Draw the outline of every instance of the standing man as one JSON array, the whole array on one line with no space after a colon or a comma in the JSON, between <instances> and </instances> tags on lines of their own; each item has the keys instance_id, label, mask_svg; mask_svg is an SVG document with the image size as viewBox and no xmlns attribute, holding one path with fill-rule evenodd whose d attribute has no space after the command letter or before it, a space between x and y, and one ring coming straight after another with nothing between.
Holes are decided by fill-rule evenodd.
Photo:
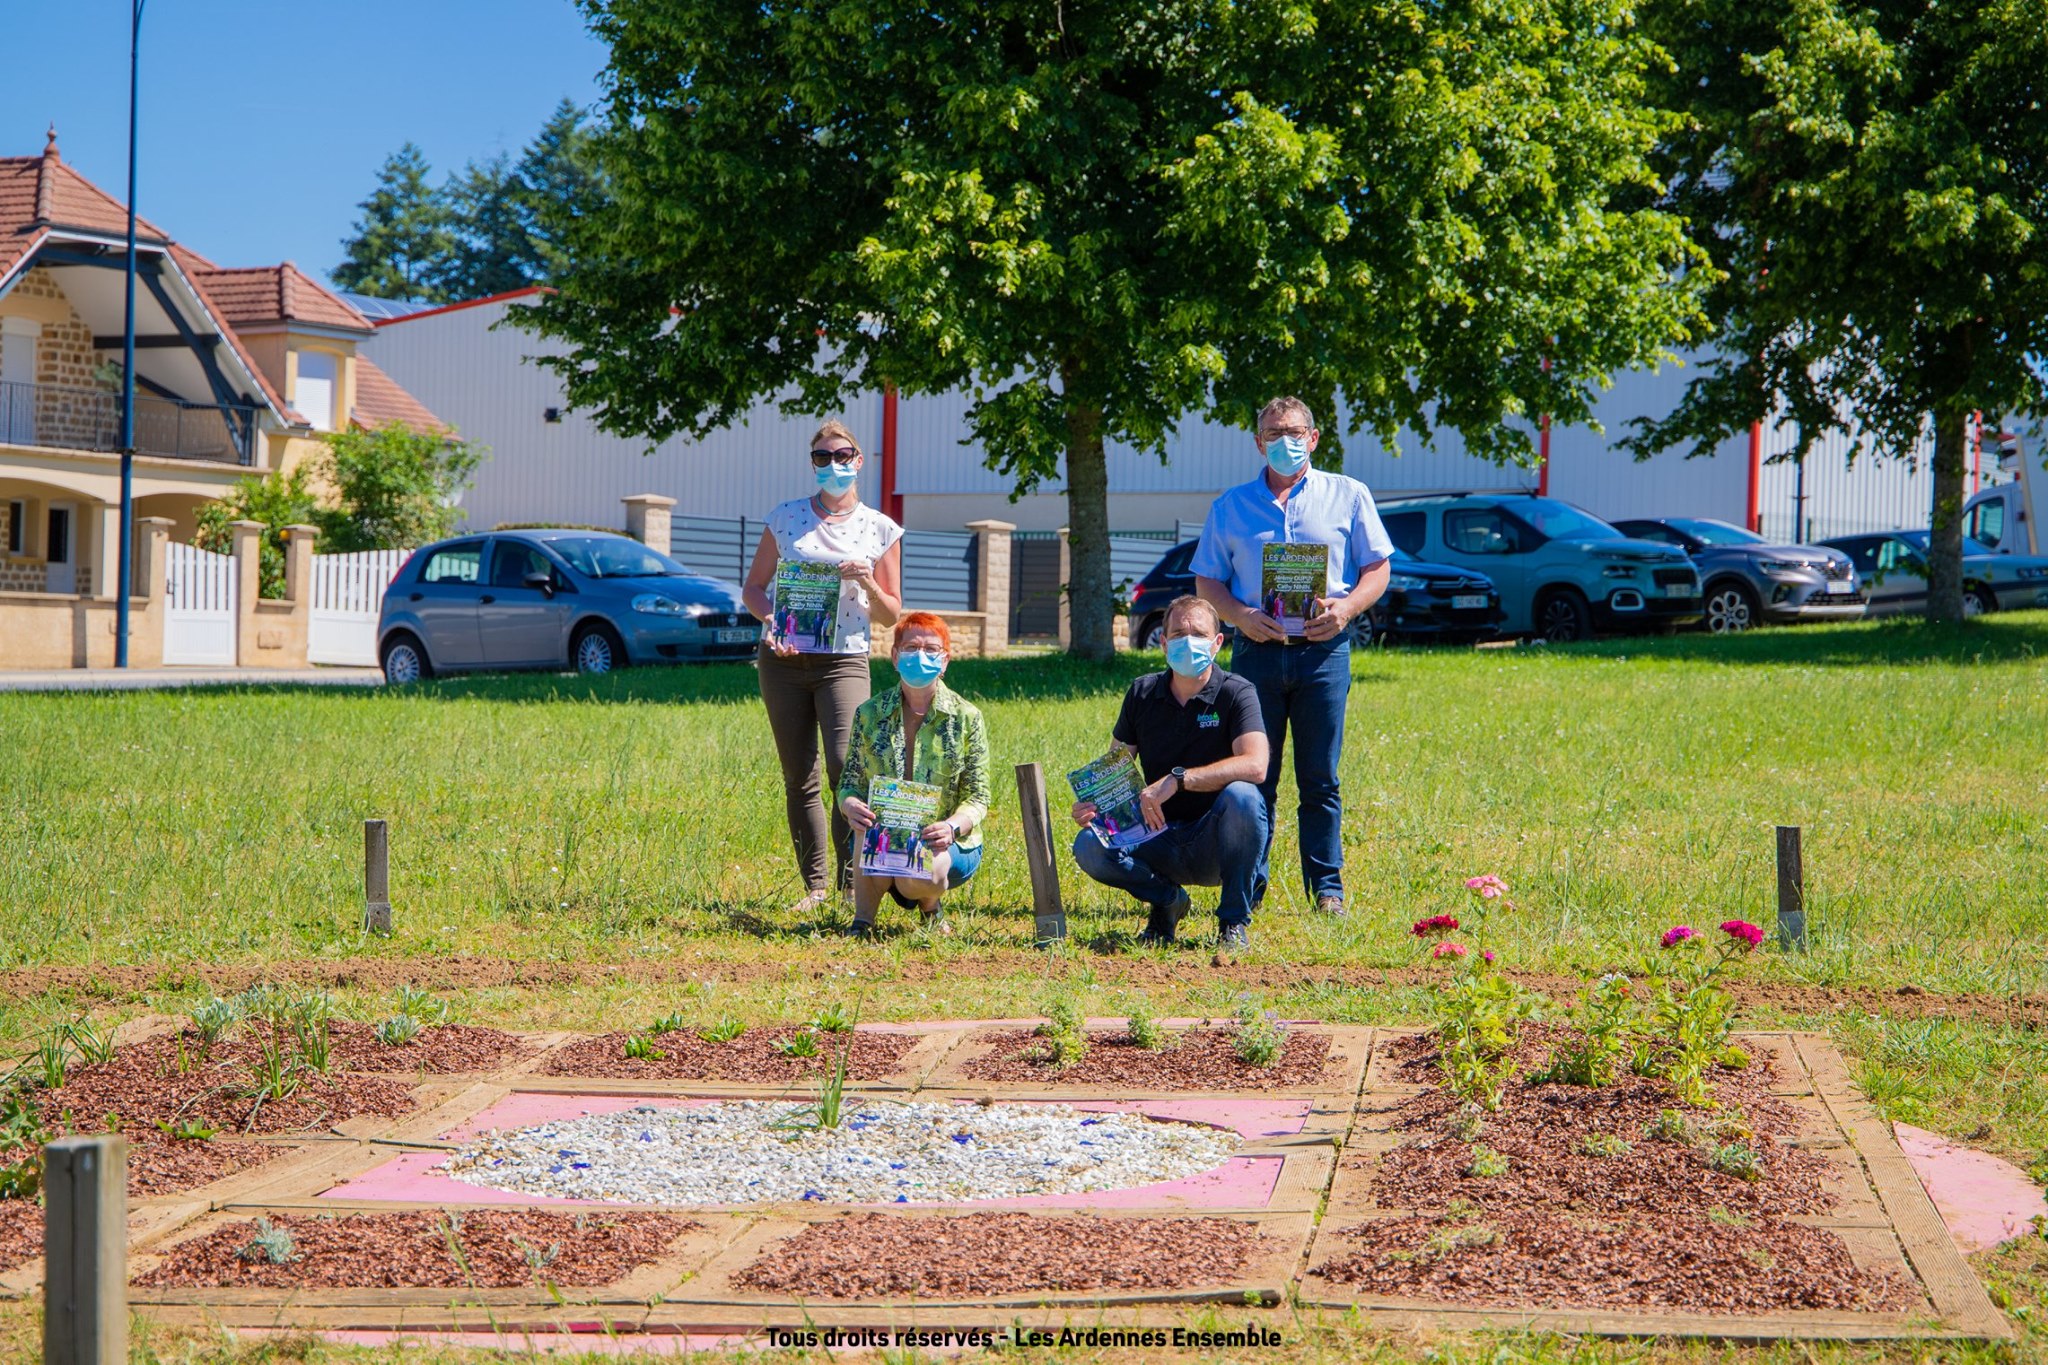
<instances>
[{"instance_id":1,"label":"standing man","mask_svg":"<svg viewBox=\"0 0 2048 1365\"><path fill-rule=\"evenodd\" d=\"M1139 677L1130 685L1112 732L1114 742L1134 751L1147 784L1137 797L1150 838L1127 848L1109 849L1088 826L1098 816L1094 802L1077 802L1071 814L1081 829L1072 848L1078 866L1095 881L1127 891L1147 907L1148 920L1138 942L1150 946L1172 945L1179 922L1192 906L1186 886L1219 886L1217 964L1248 948L1255 879L1267 848L1266 807L1255 784L1267 771L1267 741L1254 688L1219 666L1220 631L1215 609L1198 598L1185 595L1168 606L1164 626L1168 671Z\"/></svg>"},{"instance_id":2,"label":"standing man","mask_svg":"<svg viewBox=\"0 0 2048 1365\"><path fill-rule=\"evenodd\" d=\"M1260 786L1267 817L1267 853L1271 843L1282 755L1292 726L1302 869L1306 892L1320 914L1345 914L1339 768L1350 683L1350 623L1377 601L1387 586L1393 549L1367 487L1348 476L1312 469L1309 459L1320 438L1310 410L1300 398L1284 397L1269 402L1259 415L1256 442L1266 464L1256 479L1225 491L1212 505L1192 564L1199 592L1237 632L1230 669L1255 687L1270 748L1270 765ZM1306 620L1279 620L1262 606L1274 597L1268 580L1289 567L1268 546L1324 546L1328 557L1325 584ZM1262 857L1256 899L1262 901L1270 872L1268 857Z\"/></svg>"}]
</instances>

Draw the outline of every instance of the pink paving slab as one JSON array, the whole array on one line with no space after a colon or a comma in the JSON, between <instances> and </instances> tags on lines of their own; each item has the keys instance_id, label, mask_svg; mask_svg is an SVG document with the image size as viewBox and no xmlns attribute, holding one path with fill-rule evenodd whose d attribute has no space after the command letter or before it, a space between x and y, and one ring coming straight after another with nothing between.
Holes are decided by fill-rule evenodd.
<instances>
[{"instance_id":1,"label":"pink paving slab","mask_svg":"<svg viewBox=\"0 0 2048 1365\"><path fill-rule=\"evenodd\" d=\"M1194 1176L1117 1190L992 1201L917 1201L917 1206L936 1206L967 1202L990 1208L1145 1207L1163 1205L1188 1208L1254 1208L1269 1204L1285 1162L1280 1156L1239 1156ZM504 1203L595 1207L598 1202L488 1189L452 1179L436 1170L445 1157L440 1151L406 1151L375 1168L324 1191L319 1197L333 1200L446 1204ZM1073 1107L1091 1112L1141 1113L1156 1119L1201 1123L1229 1129L1252 1141L1301 1132L1312 1101L1295 1098L1270 1100L1195 1099L1185 1100L1076 1101ZM573 1096L515 1091L444 1135L443 1141L465 1141L495 1129L517 1128L652 1105L664 1107L694 1106L718 1102L708 1098L653 1098L638 1096Z\"/></svg>"},{"instance_id":2,"label":"pink paving slab","mask_svg":"<svg viewBox=\"0 0 2048 1365\"><path fill-rule=\"evenodd\" d=\"M2031 1233L2034 1219L2048 1215L2044 1194L2020 1169L1996 1157L1952 1144L1938 1135L1903 1123L1892 1125L1899 1144L1960 1248L1967 1252L1983 1250Z\"/></svg>"}]
</instances>

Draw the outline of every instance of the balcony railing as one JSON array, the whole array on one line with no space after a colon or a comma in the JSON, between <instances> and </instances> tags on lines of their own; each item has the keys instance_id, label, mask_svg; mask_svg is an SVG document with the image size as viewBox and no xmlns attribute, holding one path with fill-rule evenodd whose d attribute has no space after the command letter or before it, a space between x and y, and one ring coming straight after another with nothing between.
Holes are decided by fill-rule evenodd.
<instances>
[{"instance_id":1,"label":"balcony railing","mask_svg":"<svg viewBox=\"0 0 2048 1365\"><path fill-rule=\"evenodd\" d=\"M0 443L107 452L120 450L120 394L108 390L22 383L0 383ZM135 397L135 449L140 454L253 465L256 410L250 406L197 404L138 392Z\"/></svg>"}]
</instances>

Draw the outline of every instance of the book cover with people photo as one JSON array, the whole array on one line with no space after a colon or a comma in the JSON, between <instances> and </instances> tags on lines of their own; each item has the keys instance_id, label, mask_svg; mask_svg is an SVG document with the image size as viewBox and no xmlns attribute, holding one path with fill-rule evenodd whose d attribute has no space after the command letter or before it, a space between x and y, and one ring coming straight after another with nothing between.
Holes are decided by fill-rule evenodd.
<instances>
[{"instance_id":1,"label":"book cover with people photo","mask_svg":"<svg viewBox=\"0 0 2048 1365\"><path fill-rule=\"evenodd\" d=\"M1320 600L1327 595L1329 549L1321 544L1267 543L1263 549L1261 609L1279 623L1289 636L1302 635L1307 621L1320 614Z\"/></svg>"},{"instance_id":2,"label":"book cover with people photo","mask_svg":"<svg viewBox=\"0 0 2048 1365\"><path fill-rule=\"evenodd\" d=\"M835 652L838 612L843 581L838 565L785 559L777 561L770 628L774 638L804 654Z\"/></svg>"},{"instance_id":3,"label":"book cover with people photo","mask_svg":"<svg viewBox=\"0 0 2048 1365\"><path fill-rule=\"evenodd\" d=\"M1093 802L1097 812L1088 827L1106 848L1127 848L1142 844L1159 832L1146 826L1137 796L1146 784L1133 752L1118 745L1101 757L1067 774L1077 802Z\"/></svg>"},{"instance_id":4,"label":"book cover with people photo","mask_svg":"<svg viewBox=\"0 0 2048 1365\"><path fill-rule=\"evenodd\" d=\"M919 835L922 830L940 819L941 789L935 785L879 776L871 779L868 803L876 818L865 832L860 863L861 872L868 875L933 879L934 855Z\"/></svg>"}]
</instances>

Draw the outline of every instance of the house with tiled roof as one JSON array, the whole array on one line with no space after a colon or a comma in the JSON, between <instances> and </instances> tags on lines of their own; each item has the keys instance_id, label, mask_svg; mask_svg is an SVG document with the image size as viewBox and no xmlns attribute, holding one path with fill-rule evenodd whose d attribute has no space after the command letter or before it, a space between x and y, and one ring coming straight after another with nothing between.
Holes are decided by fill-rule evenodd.
<instances>
[{"instance_id":1,"label":"house with tiled roof","mask_svg":"<svg viewBox=\"0 0 2048 1365\"><path fill-rule=\"evenodd\" d=\"M0 628L0 667L26 663L29 635L57 636L61 597L73 602L71 636L87 638L92 660L112 650L95 619L111 602L117 576L126 208L63 161L53 129L40 156L0 157L0 613L32 594L45 625L31 632L10 614ZM223 268L146 219L138 219L133 490L135 518L172 540L191 540L198 510L243 478L290 470L321 451L323 433L396 421L420 431L439 431L443 424L358 351L374 329L359 311L291 263L250 268Z\"/></svg>"}]
</instances>

